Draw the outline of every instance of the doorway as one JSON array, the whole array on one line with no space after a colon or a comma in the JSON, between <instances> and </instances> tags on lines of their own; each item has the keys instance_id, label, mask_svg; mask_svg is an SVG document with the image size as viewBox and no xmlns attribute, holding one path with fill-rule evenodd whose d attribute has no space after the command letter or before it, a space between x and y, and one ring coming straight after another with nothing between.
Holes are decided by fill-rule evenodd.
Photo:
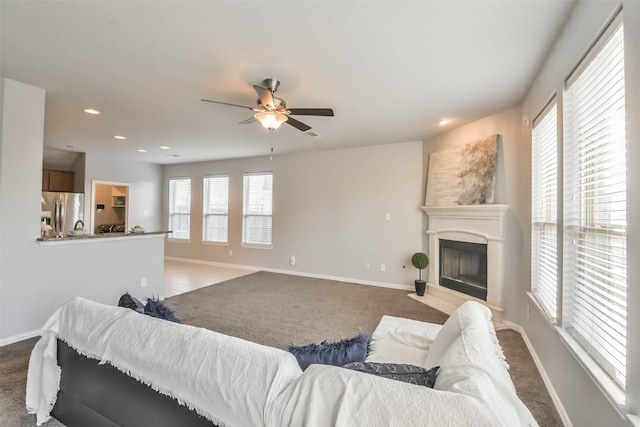
<instances>
[{"instance_id":1,"label":"doorway","mask_svg":"<svg viewBox=\"0 0 640 427\"><path fill-rule=\"evenodd\" d=\"M91 226L94 234L108 234L124 233L128 230L129 224L130 188L130 183L99 181L94 180L92 183Z\"/></svg>"}]
</instances>

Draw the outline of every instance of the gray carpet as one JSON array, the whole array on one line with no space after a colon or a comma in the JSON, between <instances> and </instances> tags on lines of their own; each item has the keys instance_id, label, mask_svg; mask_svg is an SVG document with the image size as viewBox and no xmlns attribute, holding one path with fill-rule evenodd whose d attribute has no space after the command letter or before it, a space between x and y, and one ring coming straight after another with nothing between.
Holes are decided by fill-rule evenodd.
<instances>
[{"instance_id":1,"label":"gray carpet","mask_svg":"<svg viewBox=\"0 0 640 427\"><path fill-rule=\"evenodd\" d=\"M166 299L168 303L184 323L217 331L273 347L281 347L287 344L301 344L352 337L361 331L372 332L383 314L442 324L447 319L446 315L408 297L405 291L264 272L259 272ZM563 425L520 334L512 330L498 331L499 339L511 368L510 372L520 397L543 427L551 427ZM32 339L0 348L0 426L35 426L35 417L26 414L24 407L25 382L29 353L36 341ZM54 420L46 424L47 427L62 425Z\"/></svg>"}]
</instances>

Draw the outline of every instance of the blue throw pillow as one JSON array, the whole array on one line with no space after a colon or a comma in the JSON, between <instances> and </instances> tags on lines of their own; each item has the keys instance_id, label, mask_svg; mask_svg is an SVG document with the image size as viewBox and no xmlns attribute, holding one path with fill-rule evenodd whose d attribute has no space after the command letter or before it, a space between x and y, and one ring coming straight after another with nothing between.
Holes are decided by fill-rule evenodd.
<instances>
[{"instance_id":1,"label":"blue throw pillow","mask_svg":"<svg viewBox=\"0 0 640 427\"><path fill-rule=\"evenodd\" d=\"M362 362L356 362L343 366L344 368L383 377L408 383L433 388L440 367L436 366L428 370L424 368L412 365L406 364L378 363Z\"/></svg>"},{"instance_id":2,"label":"blue throw pillow","mask_svg":"<svg viewBox=\"0 0 640 427\"><path fill-rule=\"evenodd\" d=\"M302 346L288 346L284 349L294 355L303 371L311 364L324 364L336 366L342 366L354 362L363 362L369 353L371 336L368 334L361 333L352 338L330 343L324 341L319 344L309 344Z\"/></svg>"},{"instance_id":3,"label":"blue throw pillow","mask_svg":"<svg viewBox=\"0 0 640 427\"><path fill-rule=\"evenodd\" d=\"M153 298L149 298L144 308L144 314L149 316L158 318L178 323L182 323L175 316L174 312L172 309L165 305L165 302L158 299Z\"/></svg>"},{"instance_id":4,"label":"blue throw pillow","mask_svg":"<svg viewBox=\"0 0 640 427\"><path fill-rule=\"evenodd\" d=\"M127 293L126 293L119 298L118 306L131 309L138 312L149 316L163 319L178 323L182 323L176 318L173 310L164 304L166 303L156 298L148 298L146 304L142 304L139 300Z\"/></svg>"}]
</instances>

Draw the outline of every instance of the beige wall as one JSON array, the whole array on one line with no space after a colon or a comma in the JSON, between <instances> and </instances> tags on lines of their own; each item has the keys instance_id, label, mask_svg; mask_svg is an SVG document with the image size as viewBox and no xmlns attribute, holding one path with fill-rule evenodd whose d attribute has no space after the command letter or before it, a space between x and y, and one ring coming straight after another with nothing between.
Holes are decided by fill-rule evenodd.
<instances>
[{"instance_id":1,"label":"beige wall","mask_svg":"<svg viewBox=\"0 0 640 427\"><path fill-rule=\"evenodd\" d=\"M253 266L304 274L309 274L396 286L411 289L418 273L410 264L411 254L422 249L423 190L422 141L395 144L274 156L272 162L266 157L164 166L164 206L168 206L168 181L170 177L192 177L191 239L189 243L167 243L166 256L204 261ZM242 248L242 178L243 172L273 171L273 249ZM202 244L202 179L208 174L228 174L230 178L229 246ZM296 255L296 266L289 266L289 258ZM381 272L380 265L385 263L386 271ZM370 270L365 269L365 263L370 263ZM165 212L163 223L168 223ZM392 216L387 222L386 213Z\"/></svg>"}]
</instances>

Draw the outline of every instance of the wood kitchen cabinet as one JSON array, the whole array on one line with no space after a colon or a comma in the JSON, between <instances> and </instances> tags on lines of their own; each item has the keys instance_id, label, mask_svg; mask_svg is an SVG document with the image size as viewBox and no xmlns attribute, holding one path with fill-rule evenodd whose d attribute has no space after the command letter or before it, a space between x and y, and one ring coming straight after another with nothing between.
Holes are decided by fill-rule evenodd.
<instances>
[{"instance_id":1,"label":"wood kitchen cabinet","mask_svg":"<svg viewBox=\"0 0 640 427\"><path fill-rule=\"evenodd\" d=\"M63 171L44 169L42 179L42 191L74 192L74 184L75 172L71 171Z\"/></svg>"}]
</instances>

